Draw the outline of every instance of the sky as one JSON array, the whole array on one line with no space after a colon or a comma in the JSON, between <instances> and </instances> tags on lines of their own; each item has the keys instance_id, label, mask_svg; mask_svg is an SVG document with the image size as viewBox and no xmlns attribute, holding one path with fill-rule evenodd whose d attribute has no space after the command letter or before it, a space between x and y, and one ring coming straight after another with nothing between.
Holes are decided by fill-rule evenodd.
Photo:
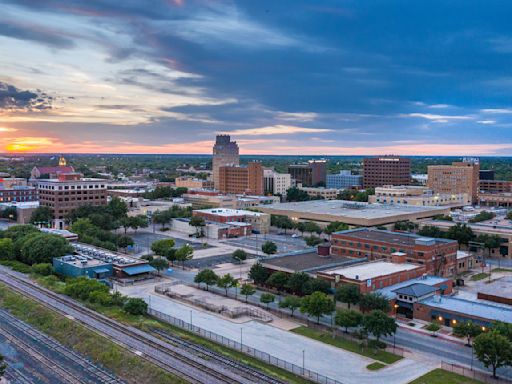
<instances>
[{"instance_id":1,"label":"sky","mask_svg":"<svg viewBox=\"0 0 512 384\"><path fill-rule=\"evenodd\" d=\"M66 0L0 0L0 152L68 153L210 153L216 133L230 133L239 144L242 154L309 155L464 155L501 156L512 154L512 1L393 1L254 0L236 1L208 0Z\"/></svg>"}]
</instances>

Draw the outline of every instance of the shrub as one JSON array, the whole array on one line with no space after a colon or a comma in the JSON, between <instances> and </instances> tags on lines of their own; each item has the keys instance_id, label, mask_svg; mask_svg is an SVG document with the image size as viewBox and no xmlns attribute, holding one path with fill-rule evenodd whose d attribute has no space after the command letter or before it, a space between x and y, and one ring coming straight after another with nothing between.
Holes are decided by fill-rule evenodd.
<instances>
[{"instance_id":1,"label":"shrub","mask_svg":"<svg viewBox=\"0 0 512 384\"><path fill-rule=\"evenodd\" d=\"M48 276L52 274L53 273L53 269L52 264L48 263L38 263L40 264L36 264L32 265L32 269L33 273L38 274L44 276Z\"/></svg>"},{"instance_id":2,"label":"shrub","mask_svg":"<svg viewBox=\"0 0 512 384\"><path fill-rule=\"evenodd\" d=\"M124 306L124 310L128 313L132 315L142 315L146 313L148 308L147 304L143 299L139 298L129 298L126 302Z\"/></svg>"}]
</instances>

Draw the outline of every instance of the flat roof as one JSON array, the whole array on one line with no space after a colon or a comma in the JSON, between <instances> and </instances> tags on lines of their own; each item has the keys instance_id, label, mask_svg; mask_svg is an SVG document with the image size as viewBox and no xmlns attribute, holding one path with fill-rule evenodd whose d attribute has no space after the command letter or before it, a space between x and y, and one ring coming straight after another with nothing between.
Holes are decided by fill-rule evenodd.
<instances>
[{"instance_id":1,"label":"flat roof","mask_svg":"<svg viewBox=\"0 0 512 384\"><path fill-rule=\"evenodd\" d=\"M415 245L417 240L428 242L434 240L436 244L444 244L453 242L457 242L455 240L425 237L410 233L381 230L369 228L356 228L358 229L347 230L334 233L348 237L352 237L355 239L361 239L377 241L385 243L390 243L407 246Z\"/></svg>"},{"instance_id":2,"label":"flat roof","mask_svg":"<svg viewBox=\"0 0 512 384\"><path fill-rule=\"evenodd\" d=\"M208 209L194 210L194 212L198 212L220 216L226 217L233 216L254 216L258 217L263 215L262 213L258 212L251 211L226 208L210 208L212 209Z\"/></svg>"},{"instance_id":3,"label":"flat roof","mask_svg":"<svg viewBox=\"0 0 512 384\"><path fill-rule=\"evenodd\" d=\"M420 265L409 263L395 263L384 261L377 261L375 262L371 262L359 264L354 266L344 267L332 270L325 271L321 272L328 275L341 275L349 279L362 281L399 272L413 270L421 267Z\"/></svg>"},{"instance_id":4,"label":"flat roof","mask_svg":"<svg viewBox=\"0 0 512 384\"><path fill-rule=\"evenodd\" d=\"M70 255L62 257L58 258L54 258L57 260L63 263L67 264L72 265L79 268L84 268L97 267L102 266L111 265L112 263L105 262L101 260L95 259L86 259L87 263L83 264L82 265L82 260L84 260L85 261L83 257L79 256Z\"/></svg>"},{"instance_id":5,"label":"flat roof","mask_svg":"<svg viewBox=\"0 0 512 384\"><path fill-rule=\"evenodd\" d=\"M485 294L508 299L512 299L512 276L507 276L500 279L498 279L484 286L479 287L478 292Z\"/></svg>"},{"instance_id":6,"label":"flat roof","mask_svg":"<svg viewBox=\"0 0 512 384\"><path fill-rule=\"evenodd\" d=\"M267 266L272 269L281 270L287 272L312 272L348 264L361 262L366 260L365 258L361 259L348 258L348 257L336 255L324 256L319 256L316 249L310 249L309 251L279 256L270 257L262 261L262 265Z\"/></svg>"},{"instance_id":7,"label":"flat roof","mask_svg":"<svg viewBox=\"0 0 512 384\"><path fill-rule=\"evenodd\" d=\"M432 308L435 308L441 311L445 310L452 312L457 312L463 315L468 315L494 321L501 321L509 323L512 323L512 308L508 308L503 306L497 306L475 301L444 296L441 297L435 296L421 301L422 304L427 305Z\"/></svg>"},{"instance_id":8,"label":"flat roof","mask_svg":"<svg viewBox=\"0 0 512 384\"><path fill-rule=\"evenodd\" d=\"M399 283L377 290L377 292L390 299L397 297L395 291L404 287L406 287L416 283L419 283L431 286L436 286L443 283L451 284L450 279L435 276L428 275L413 279Z\"/></svg>"},{"instance_id":9,"label":"flat roof","mask_svg":"<svg viewBox=\"0 0 512 384\"><path fill-rule=\"evenodd\" d=\"M314 200L310 201L300 202L278 203L269 205L259 208L264 212L284 214L297 217L328 216L325 220L335 220L345 222L368 220L380 220L384 222L389 222L396 221L401 215L405 220L408 216L413 217L429 217L434 216L449 209L447 206L419 206L397 205L388 205L376 203L372 204L368 203L338 200Z\"/></svg>"}]
</instances>

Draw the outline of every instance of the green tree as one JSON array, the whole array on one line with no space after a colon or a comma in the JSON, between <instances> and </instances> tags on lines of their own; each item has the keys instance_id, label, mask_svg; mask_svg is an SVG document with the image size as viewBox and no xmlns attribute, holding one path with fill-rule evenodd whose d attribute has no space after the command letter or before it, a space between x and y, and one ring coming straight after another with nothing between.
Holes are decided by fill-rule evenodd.
<instances>
[{"instance_id":1,"label":"green tree","mask_svg":"<svg viewBox=\"0 0 512 384\"><path fill-rule=\"evenodd\" d=\"M217 286L225 290L225 294L227 297L228 293L228 290L233 287L237 286L237 280L235 279L229 273L224 275L217 280Z\"/></svg>"},{"instance_id":2,"label":"green tree","mask_svg":"<svg viewBox=\"0 0 512 384\"><path fill-rule=\"evenodd\" d=\"M4 359L4 356L0 354L0 378L2 378L4 376L5 372L7 369L7 364Z\"/></svg>"},{"instance_id":3,"label":"green tree","mask_svg":"<svg viewBox=\"0 0 512 384\"><path fill-rule=\"evenodd\" d=\"M348 310L352 305L358 304L361 298L361 295L359 289L356 285L348 284L343 284L336 289L335 296L336 300L340 302L348 304Z\"/></svg>"},{"instance_id":4,"label":"green tree","mask_svg":"<svg viewBox=\"0 0 512 384\"><path fill-rule=\"evenodd\" d=\"M467 345L470 346L471 344L471 340L477 336L482 332L482 328L478 325L470 321L460 322L456 324L453 328L453 334L459 337L466 337L467 341Z\"/></svg>"},{"instance_id":5,"label":"green tree","mask_svg":"<svg viewBox=\"0 0 512 384\"><path fill-rule=\"evenodd\" d=\"M322 230L319 225L314 222L308 221L304 223L305 227L305 232L309 232L312 236L313 233L321 234L322 232Z\"/></svg>"},{"instance_id":6,"label":"green tree","mask_svg":"<svg viewBox=\"0 0 512 384\"><path fill-rule=\"evenodd\" d=\"M329 223L324 230L325 233L329 235L329 238L333 233L337 232L347 230L349 229L348 225L344 223L336 221Z\"/></svg>"},{"instance_id":7,"label":"green tree","mask_svg":"<svg viewBox=\"0 0 512 384\"><path fill-rule=\"evenodd\" d=\"M172 239L162 239L156 241L151 244L151 251L155 254L159 256L167 258L169 261L173 261L173 257L169 257L175 255L175 251L174 247L176 242Z\"/></svg>"},{"instance_id":8,"label":"green tree","mask_svg":"<svg viewBox=\"0 0 512 384\"><path fill-rule=\"evenodd\" d=\"M0 238L0 259L7 260L12 260L16 257L15 256L14 244L11 238Z\"/></svg>"},{"instance_id":9,"label":"green tree","mask_svg":"<svg viewBox=\"0 0 512 384\"><path fill-rule=\"evenodd\" d=\"M185 261L190 260L193 258L193 251L194 253L193 247L188 244L186 244L177 250L175 254L176 260L181 262L182 263L182 267L184 270L184 265Z\"/></svg>"},{"instance_id":10,"label":"green tree","mask_svg":"<svg viewBox=\"0 0 512 384\"><path fill-rule=\"evenodd\" d=\"M373 310L368 314L364 316L362 324L366 331L370 333L376 338L378 342L382 336L388 336L392 335L396 332L397 326L396 321L381 310Z\"/></svg>"},{"instance_id":11,"label":"green tree","mask_svg":"<svg viewBox=\"0 0 512 384\"><path fill-rule=\"evenodd\" d=\"M475 235L471 228L465 224L458 223L454 226L450 227L445 236L450 239L457 240L459 244L459 249L462 244L466 245L475 238Z\"/></svg>"},{"instance_id":12,"label":"green tree","mask_svg":"<svg viewBox=\"0 0 512 384\"><path fill-rule=\"evenodd\" d=\"M293 202L306 201L311 200L310 196L304 191L295 187L293 187L287 190L286 199L289 202Z\"/></svg>"},{"instance_id":13,"label":"green tree","mask_svg":"<svg viewBox=\"0 0 512 384\"><path fill-rule=\"evenodd\" d=\"M321 292L326 294L330 293L331 289L329 282L325 280L317 278L311 278L305 285L304 290L304 294L311 294L315 292Z\"/></svg>"},{"instance_id":14,"label":"green tree","mask_svg":"<svg viewBox=\"0 0 512 384\"><path fill-rule=\"evenodd\" d=\"M399 231L405 231L410 232L415 230L416 228L417 230L418 225L412 222L407 220L408 221L399 221L394 224L394 230Z\"/></svg>"},{"instance_id":15,"label":"green tree","mask_svg":"<svg viewBox=\"0 0 512 384\"><path fill-rule=\"evenodd\" d=\"M286 308L290 309L292 318L294 315L294 313L296 309L300 308L302 303L302 299L296 296L286 296L283 300L279 302L279 307L282 308Z\"/></svg>"},{"instance_id":16,"label":"green tree","mask_svg":"<svg viewBox=\"0 0 512 384\"><path fill-rule=\"evenodd\" d=\"M206 225L205 220L203 217L199 216L192 216L190 220L189 225L195 227L197 237L203 237L203 232L202 228Z\"/></svg>"},{"instance_id":17,"label":"green tree","mask_svg":"<svg viewBox=\"0 0 512 384\"><path fill-rule=\"evenodd\" d=\"M379 310L387 314L390 310L389 301L386 297L378 293L372 292L371 293L363 294L360 298L360 308L365 312L369 312L375 310Z\"/></svg>"},{"instance_id":18,"label":"green tree","mask_svg":"<svg viewBox=\"0 0 512 384\"><path fill-rule=\"evenodd\" d=\"M360 326L362 322L363 316L360 312L348 309L341 309L336 311L335 320L335 324L341 327L345 327L345 333L348 333L348 328L351 327L351 328Z\"/></svg>"},{"instance_id":19,"label":"green tree","mask_svg":"<svg viewBox=\"0 0 512 384\"><path fill-rule=\"evenodd\" d=\"M277 253L277 246L274 242L270 241L266 241L266 242L262 244L261 248L263 253L270 255Z\"/></svg>"},{"instance_id":20,"label":"green tree","mask_svg":"<svg viewBox=\"0 0 512 384\"><path fill-rule=\"evenodd\" d=\"M241 286L240 293L240 294L245 296L245 301L247 304L248 300L248 296L251 296L255 294L256 293L256 289L252 286L248 284L244 284Z\"/></svg>"},{"instance_id":21,"label":"green tree","mask_svg":"<svg viewBox=\"0 0 512 384\"><path fill-rule=\"evenodd\" d=\"M162 257L158 257L149 262L149 264L157 270L159 275L161 272L161 271L169 267L169 263L167 259Z\"/></svg>"},{"instance_id":22,"label":"green tree","mask_svg":"<svg viewBox=\"0 0 512 384\"><path fill-rule=\"evenodd\" d=\"M316 236L310 236L304 238L305 241L307 246L312 247L314 247L323 242L323 241L320 237Z\"/></svg>"},{"instance_id":23,"label":"green tree","mask_svg":"<svg viewBox=\"0 0 512 384\"><path fill-rule=\"evenodd\" d=\"M426 327L426 331L427 330L431 332L433 337L437 336L436 333L441 329L440 325L436 322L432 322Z\"/></svg>"},{"instance_id":24,"label":"green tree","mask_svg":"<svg viewBox=\"0 0 512 384\"><path fill-rule=\"evenodd\" d=\"M275 296L269 293L262 293L260 297L260 302L266 304L267 310L268 308L270 303L274 302L275 300Z\"/></svg>"},{"instance_id":25,"label":"green tree","mask_svg":"<svg viewBox=\"0 0 512 384\"><path fill-rule=\"evenodd\" d=\"M48 224L52 221L53 217L52 212L50 208L46 206L39 206L39 207L35 209L32 213L30 220L30 223L35 224Z\"/></svg>"},{"instance_id":26,"label":"green tree","mask_svg":"<svg viewBox=\"0 0 512 384\"><path fill-rule=\"evenodd\" d=\"M430 226L429 225L422 227L418 232L419 235L422 236L434 238L441 238L445 235L444 234L439 228L435 226Z\"/></svg>"},{"instance_id":27,"label":"green tree","mask_svg":"<svg viewBox=\"0 0 512 384\"><path fill-rule=\"evenodd\" d=\"M293 227L301 233L301 236L303 236L305 231L305 226L304 222L296 222Z\"/></svg>"},{"instance_id":28,"label":"green tree","mask_svg":"<svg viewBox=\"0 0 512 384\"><path fill-rule=\"evenodd\" d=\"M274 288L278 291L278 293L282 292L286 286L288 282L288 275L284 272L276 272L272 274L271 274L267 280L266 279L266 284Z\"/></svg>"},{"instance_id":29,"label":"green tree","mask_svg":"<svg viewBox=\"0 0 512 384\"><path fill-rule=\"evenodd\" d=\"M47 276L52 275L53 271L53 269L52 264L48 263L40 263L38 264L33 264L32 267L32 271L36 274L38 274L42 276Z\"/></svg>"},{"instance_id":30,"label":"green tree","mask_svg":"<svg viewBox=\"0 0 512 384\"><path fill-rule=\"evenodd\" d=\"M202 269L194 278L194 282L198 284L204 283L207 291L209 290L209 286L216 284L219 278L218 276L213 270L209 269Z\"/></svg>"},{"instance_id":31,"label":"green tree","mask_svg":"<svg viewBox=\"0 0 512 384\"><path fill-rule=\"evenodd\" d=\"M84 300L88 300L93 292L99 292L108 293L110 289L106 285L94 279L90 279L85 277L80 277L74 279L66 284L64 291L65 294L73 298Z\"/></svg>"},{"instance_id":32,"label":"green tree","mask_svg":"<svg viewBox=\"0 0 512 384\"><path fill-rule=\"evenodd\" d=\"M74 250L69 244L67 240L59 236L45 233L34 233L23 238L23 244L21 247L19 261L31 265L37 263L51 263L54 257L60 257L73 252Z\"/></svg>"},{"instance_id":33,"label":"green tree","mask_svg":"<svg viewBox=\"0 0 512 384\"><path fill-rule=\"evenodd\" d=\"M127 215L128 211L128 207L127 204L118 197L113 197L109 203L108 206L108 210L114 219L115 220L119 220Z\"/></svg>"},{"instance_id":34,"label":"green tree","mask_svg":"<svg viewBox=\"0 0 512 384\"><path fill-rule=\"evenodd\" d=\"M299 295L303 295L305 292L306 284L312 279L309 275L303 272L296 272L289 276L286 288L293 293Z\"/></svg>"},{"instance_id":35,"label":"green tree","mask_svg":"<svg viewBox=\"0 0 512 384\"><path fill-rule=\"evenodd\" d=\"M493 324L493 325L492 329L495 330L512 342L512 323L507 323L499 321L498 321Z\"/></svg>"},{"instance_id":36,"label":"green tree","mask_svg":"<svg viewBox=\"0 0 512 384\"><path fill-rule=\"evenodd\" d=\"M512 364L512 344L507 338L496 331L491 331L486 333L481 334L474 339L474 349L477 359L483 363L486 368L492 367L493 377L497 378L496 372L497 368Z\"/></svg>"},{"instance_id":37,"label":"green tree","mask_svg":"<svg viewBox=\"0 0 512 384\"><path fill-rule=\"evenodd\" d=\"M236 249L232 254L232 258L237 262L241 264L241 263L247 259L247 254L244 250L240 249Z\"/></svg>"},{"instance_id":38,"label":"green tree","mask_svg":"<svg viewBox=\"0 0 512 384\"><path fill-rule=\"evenodd\" d=\"M0 213L0 217L6 219L7 219L10 221L16 221L17 219L17 208L14 206L10 206L12 207L5 207Z\"/></svg>"},{"instance_id":39,"label":"green tree","mask_svg":"<svg viewBox=\"0 0 512 384\"><path fill-rule=\"evenodd\" d=\"M483 243L485 248L488 250L488 255L491 256L491 250L500 247L501 243L501 239L500 236L496 235L492 235L482 234L477 237L476 241L479 242Z\"/></svg>"},{"instance_id":40,"label":"green tree","mask_svg":"<svg viewBox=\"0 0 512 384\"><path fill-rule=\"evenodd\" d=\"M333 301L329 297L329 296L322 292L313 292L312 294L304 297L301 304L300 310L302 313L306 313L310 316L313 316L317 318L317 322L318 324L322 315L331 313L334 309L334 305Z\"/></svg>"},{"instance_id":41,"label":"green tree","mask_svg":"<svg viewBox=\"0 0 512 384\"><path fill-rule=\"evenodd\" d=\"M124 310L128 313L132 315L143 315L147 313L148 307L147 303L142 299L140 298L129 298L124 305Z\"/></svg>"},{"instance_id":42,"label":"green tree","mask_svg":"<svg viewBox=\"0 0 512 384\"><path fill-rule=\"evenodd\" d=\"M31 225L15 225L10 227L6 230L2 232L3 237L6 238L11 238L13 242L14 243L21 238L22 238L29 234L40 233L40 231L35 227Z\"/></svg>"},{"instance_id":43,"label":"green tree","mask_svg":"<svg viewBox=\"0 0 512 384\"><path fill-rule=\"evenodd\" d=\"M251 267L248 275L256 284L261 285L265 283L268 278L270 274L268 270L261 265L261 263L257 262Z\"/></svg>"}]
</instances>

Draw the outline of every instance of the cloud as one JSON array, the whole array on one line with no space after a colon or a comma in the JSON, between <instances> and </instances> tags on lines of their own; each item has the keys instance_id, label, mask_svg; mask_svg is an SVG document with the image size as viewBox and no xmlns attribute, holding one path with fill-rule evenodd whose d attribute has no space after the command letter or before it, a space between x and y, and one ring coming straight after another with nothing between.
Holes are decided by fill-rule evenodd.
<instances>
[{"instance_id":1,"label":"cloud","mask_svg":"<svg viewBox=\"0 0 512 384\"><path fill-rule=\"evenodd\" d=\"M285 125L281 125L276 125L257 128L240 129L227 132L223 132L233 135L246 136L274 135L284 135L302 133L315 133L332 132L332 129L312 128L299 127L295 126Z\"/></svg>"},{"instance_id":2,"label":"cloud","mask_svg":"<svg viewBox=\"0 0 512 384\"><path fill-rule=\"evenodd\" d=\"M34 92L26 90L21 90L12 85L8 84L4 82L0 82L0 112L5 111L18 111L22 110L27 111L39 111L49 109L52 107L52 97L41 91Z\"/></svg>"},{"instance_id":3,"label":"cloud","mask_svg":"<svg viewBox=\"0 0 512 384\"><path fill-rule=\"evenodd\" d=\"M407 114L404 114L400 116L403 117L420 118L432 121L438 123L446 123L453 120L470 120L474 119L470 116L445 115L432 114L426 113L411 113Z\"/></svg>"},{"instance_id":4,"label":"cloud","mask_svg":"<svg viewBox=\"0 0 512 384\"><path fill-rule=\"evenodd\" d=\"M489 109L483 109L479 110L483 113L494 114L512 114L512 108L491 108Z\"/></svg>"},{"instance_id":5,"label":"cloud","mask_svg":"<svg viewBox=\"0 0 512 384\"><path fill-rule=\"evenodd\" d=\"M281 120L288 121L303 121L301 122L311 121L316 120L314 119L318 117L318 113L308 112L278 112L276 116L276 118Z\"/></svg>"},{"instance_id":6,"label":"cloud","mask_svg":"<svg viewBox=\"0 0 512 384\"><path fill-rule=\"evenodd\" d=\"M481 120L477 121L477 123L485 125L491 125L496 123L496 121L494 120Z\"/></svg>"}]
</instances>

